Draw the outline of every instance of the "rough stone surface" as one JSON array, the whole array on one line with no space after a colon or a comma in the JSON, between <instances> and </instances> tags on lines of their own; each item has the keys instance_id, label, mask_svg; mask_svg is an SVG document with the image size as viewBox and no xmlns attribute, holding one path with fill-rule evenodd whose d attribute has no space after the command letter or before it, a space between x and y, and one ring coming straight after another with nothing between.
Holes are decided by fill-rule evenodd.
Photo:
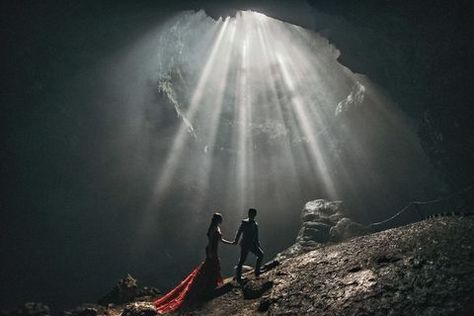
<instances>
[{"instance_id":1,"label":"rough stone surface","mask_svg":"<svg viewBox=\"0 0 474 316\"><path fill-rule=\"evenodd\" d=\"M106 313L106 309L104 306L91 304L84 304L80 306L79 306L72 310L65 311L64 314L66 316L94 316L105 315Z\"/></svg>"},{"instance_id":2,"label":"rough stone surface","mask_svg":"<svg viewBox=\"0 0 474 316\"><path fill-rule=\"evenodd\" d=\"M141 301L149 299L155 298L161 293L158 289L151 287L144 287L142 288L138 287L137 280L128 274L124 279L119 280L112 290L101 299L97 302L101 305L106 306L110 304L122 304L131 302L136 301Z\"/></svg>"},{"instance_id":3,"label":"rough stone surface","mask_svg":"<svg viewBox=\"0 0 474 316\"><path fill-rule=\"evenodd\" d=\"M23 305L19 310L19 315L22 316L43 316L50 315L50 308L46 305L41 303L37 303L31 302Z\"/></svg>"},{"instance_id":4,"label":"rough stone surface","mask_svg":"<svg viewBox=\"0 0 474 316\"><path fill-rule=\"evenodd\" d=\"M139 303L133 303L126 306L123 311L121 315L122 316L154 316L158 314L153 305L153 304L145 302L141 302Z\"/></svg>"},{"instance_id":5,"label":"rough stone surface","mask_svg":"<svg viewBox=\"0 0 474 316\"><path fill-rule=\"evenodd\" d=\"M260 298L254 299L244 299L242 292L236 288L192 311L186 311L183 315L380 315L472 315L474 302L474 217L441 217L427 220L406 226L352 239L338 244L323 246L311 252L286 260L262 276L273 282L273 287Z\"/></svg>"},{"instance_id":6,"label":"rough stone surface","mask_svg":"<svg viewBox=\"0 0 474 316\"><path fill-rule=\"evenodd\" d=\"M351 220L350 218L344 217L338 221L336 225L331 227L329 234L330 236L330 240L335 241L341 241L346 240L355 236L359 236L369 233L368 228L362 225Z\"/></svg>"},{"instance_id":7,"label":"rough stone surface","mask_svg":"<svg viewBox=\"0 0 474 316\"><path fill-rule=\"evenodd\" d=\"M259 279L254 279L249 280L242 285L242 289L243 297L246 299L255 299L260 297L268 290L273 286L273 282L266 278L261 278Z\"/></svg>"},{"instance_id":8,"label":"rough stone surface","mask_svg":"<svg viewBox=\"0 0 474 316\"><path fill-rule=\"evenodd\" d=\"M36 302L29 302L19 306L16 310L10 311L2 311L1 310L0 315L5 316L47 316L51 315L50 308L46 305L42 303Z\"/></svg>"},{"instance_id":9,"label":"rough stone surface","mask_svg":"<svg viewBox=\"0 0 474 316\"><path fill-rule=\"evenodd\" d=\"M283 260L297 256L304 253L315 249L328 242L339 242L356 236L365 235L369 230L364 226L351 220L348 216L349 214L342 201L330 201L319 199L306 203L301 216L302 220L302 224L294 245L277 255L277 260Z\"/></svg>"},{"instance_id":10,"label":"rough stone surface","mask_svg":"<svg viewBox=\"0 0 474 316\"><path fill-rule=\"evenodd\" d=\"M316 250L293 257L279 263L272 262L258 280L251 273L247 273L248 280L241 286L234 282L227 280L225 291L221 291L215 298L186 310L177 311L178 315L310 315L474 315L474 227L474 217L437 217L409 225L355 238L336 244L323 244ZM137 302L104 306L86 304L63 314L71 316L153 316L157 314L151 302L156 297ZM3 312L1 316L50 316L49 307L39 303L29 303L10 313Z\"/></svg>"}]
</instances>

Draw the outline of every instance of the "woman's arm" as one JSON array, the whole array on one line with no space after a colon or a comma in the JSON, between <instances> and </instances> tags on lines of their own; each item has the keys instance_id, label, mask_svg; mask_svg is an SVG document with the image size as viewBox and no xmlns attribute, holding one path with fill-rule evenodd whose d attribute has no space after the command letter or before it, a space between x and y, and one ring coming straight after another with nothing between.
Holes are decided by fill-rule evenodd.
<instances>
[{"instance_id":1,"label":"woman's arm","mask_svg":"<svg viewBox=\"0 0 474 316\"><path fill-rule=\"evenodd\" d=\"M229 241L222 238L219 240L225 244L233 245L235 243L233 242Z\"/></svg>"},{"instance_id":2,"label":"woman's arm","mask_svg":"<svg viewBox=\"0 0 474 316\"><path fill-rule=\"evenodd\" d=\"M219 239L222 243L227 244L234 244L234 243L223 238L222 239L222 234L220 228L218 228Z\"/></svg>"}]
</instances>

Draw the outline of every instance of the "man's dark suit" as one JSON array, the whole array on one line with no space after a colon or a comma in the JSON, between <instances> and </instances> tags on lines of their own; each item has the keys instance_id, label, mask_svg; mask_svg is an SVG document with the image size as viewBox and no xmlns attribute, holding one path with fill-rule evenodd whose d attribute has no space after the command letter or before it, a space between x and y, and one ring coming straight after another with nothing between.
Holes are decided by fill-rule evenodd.
<instances>
[{"instance_id":1,"label":"man's dark suit","mask_svg":"<svg viewBox=\"0 0 474 316\"><path fill-rule=\"evenodd\" d=\"M240 258L236 270L236 276L237 280L241 280L242 267L250 250L257 258L255 270L255 274L258 275L260 274L260 269L263 258L263 252L260 246L258 234L258 224L252 219L243 219L235 238L235 242L237 242L242 234L242 238L240 244L241 249Z\"/></svg>"}]
</instances>

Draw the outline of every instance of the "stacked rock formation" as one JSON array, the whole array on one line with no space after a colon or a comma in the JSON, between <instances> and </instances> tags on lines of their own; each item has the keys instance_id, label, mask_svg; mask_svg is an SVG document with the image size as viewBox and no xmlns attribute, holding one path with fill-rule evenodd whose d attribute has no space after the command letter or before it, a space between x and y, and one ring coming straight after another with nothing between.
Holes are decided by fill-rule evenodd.
<instances>
[{"instance_id":1,"label":"stacked rock formation","mask_svg":"<svg viewBox=\"0 0 474 316\"><path fill-rule=\"evenodd\" d=\"M318 199L306 203L302 211L302 224L294 244L284 251L276 256L278 260L282 260L296 256L315 249L328 242L338 242L350 239L350 238L366 234L368 231L367 227L350 219L347 214L349 213L346 209L342 201L329 201L322 199Z\"/></svg>"}]
</instances>

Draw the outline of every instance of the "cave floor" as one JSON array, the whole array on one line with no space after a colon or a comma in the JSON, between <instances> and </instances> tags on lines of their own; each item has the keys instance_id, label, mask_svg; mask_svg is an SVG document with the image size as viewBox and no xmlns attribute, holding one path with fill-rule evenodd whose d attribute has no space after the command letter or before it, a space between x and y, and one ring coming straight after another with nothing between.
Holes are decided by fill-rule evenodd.
<instances>
[{"instance_id":1,"label":"cave floor","mask_svg":"<svg viewBox=\"0 0 474 316\"><path fill-rule=\"evenodd\" d=\"M474 285L474 217L440 217L356 238L349 241L321 248L297 257L286 260L277 267L262 275L261 279L257 281L250 279L248 284L257 288L268 280L274 285L259 298L244 299L243 291L235 284L224 294L191 311L180 311L185 315L254 315L258 314L281 315L473 315Z\"/></svg>"}]
</instances>

